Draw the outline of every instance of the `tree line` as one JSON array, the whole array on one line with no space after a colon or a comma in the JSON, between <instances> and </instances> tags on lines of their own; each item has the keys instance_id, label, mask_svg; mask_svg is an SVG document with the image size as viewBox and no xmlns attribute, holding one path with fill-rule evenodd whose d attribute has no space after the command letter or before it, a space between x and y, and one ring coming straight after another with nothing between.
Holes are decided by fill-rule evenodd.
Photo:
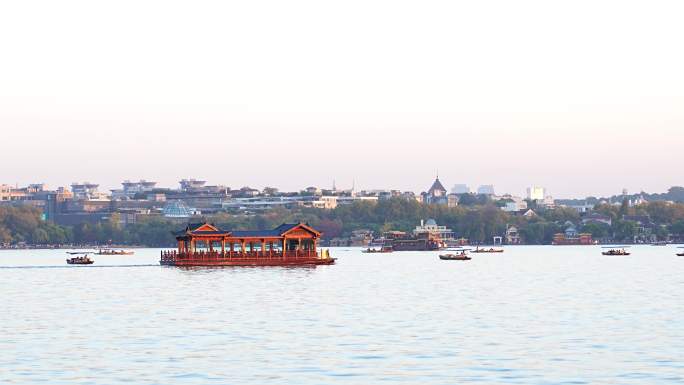
<instances>
[{"instance_id":1,"label":"tree line","mask_svg":"<svg viewBox=\"0 0 684 385\"><path fill-rule=\"evenodd\" d=\"M635 207L628 207L626 202L619 206L605 204L596 206L594 211L610 218L613 224L590 223L582 225L579 213L572 209L561 207L550 209L536 208L535 215L525 216L505 212L492 202L476 202L469 206L448 207L440 205L430 205L400 198L393 198L376 202L362 201L328 210L312 208L298 208L294 209L276 208L257 214L235 214L221 213L207 217L190 219L189 221L208 221L222 228L236 230L273 228L282 223L306 222L322 231L325 238L349 237L354 230L369 230L377 234L391 230L410 231L422 220L433 218L439 224L451 228L457 236L469 239L471 243L489 243L494 236L503 236L509 226L515 226L526 244L550 244L555 233L566 231L568 221L579 231L591 233L595 239L630 242L639 230L635 222L624 219L625 215L648 215L654 223L653 233L660 239L666 239L670 235L684 240L684 204L661 202L651 202ZM0 244L15 244L22 243L38 245L77 244L101 245L114 244L159 247L172 247L175 241L172 232L182 229L188 221L152 216L141 219L137 223L122 226L116 213L108 220L94 224L84 223L73 226L60 226L43 220L41 209L29 206L0 206Z\"/></svg>"}]
</instances>

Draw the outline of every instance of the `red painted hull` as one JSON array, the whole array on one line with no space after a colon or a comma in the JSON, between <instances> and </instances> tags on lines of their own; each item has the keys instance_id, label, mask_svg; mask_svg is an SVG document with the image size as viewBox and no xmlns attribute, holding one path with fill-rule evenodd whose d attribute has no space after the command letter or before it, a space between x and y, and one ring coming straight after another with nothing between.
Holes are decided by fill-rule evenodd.
<instances>
[{"instance_id":1,"label":"red painted hull","mask_svg":"<svg viewBox=\"0 0 684 385\"><path fill-rule=\"evenodd\" d=\"M317 258L278 259L255 258L234 258L232 259L187 259L165 260L160 260L160 265L173 266L304 266L331 265L335 263L336 258L329 258L325 259Z\"/></svg>"}]
</instances>

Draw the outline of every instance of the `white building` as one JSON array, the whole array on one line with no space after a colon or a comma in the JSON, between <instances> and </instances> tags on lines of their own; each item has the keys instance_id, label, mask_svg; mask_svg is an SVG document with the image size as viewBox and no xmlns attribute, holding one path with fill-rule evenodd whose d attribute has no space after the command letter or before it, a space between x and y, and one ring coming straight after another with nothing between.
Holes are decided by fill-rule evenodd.
<instances>
[{"instance_id":1,"label":"white building","mask_svg":"<svg viewBox=\"0 0 684 385\"><path fill-rule=\"evenodd\" d=\"M373 202L377 202L379 198L376 196L338 196L337 199L337 203L338 205L343 204L350 204L356 202L362 201Z\"/></svg>"},{"instance_id":2,"label":"white building","mask_svg":"<svg viewBox=\"0 0 684 385\"><path fill-rule=\"evenodd\" d=\"M312 201L312 206L316 208L329 209L331 210L336 208L337 206L337 201L338 197L336 196L321 196L317 199L319 200Z\"/></svg>"},{"instance_id":3,"label":"white building","mask_svg":"<svg viewBox=\"0 0 684 385\"><path fill-rule=\"evenodd\" d=\"M527 198L531 200L538 200L543 201L546 197L546 189L542 187L534 186L527 188Z\"/></svg>"},{"instance_id":4,"label":"white building","mask_svg":"<svg viewBox=\"0 0 684 385\"><path fill-rule=\"evenodd\" d=\"M477 194L484 195L495 195L494 186L492 185L480 185L477 190Z\"/></svg>"},{"instance_id":5,"label":"white building","mask_svg":"<svg viewBox=\"0 0 684 385\"><path fill-rule=\"evenodd\" d=\"M451 192L454 194L465 194L470 193L470 188L465 184L455 184L452 188Z\"/></svg>"},{"instance_id":6,"label":"white building","mask_svg":"<svg viewBox=\"0 0 684 385\"><path fill-rule=\"evenodd\" d=\"M122 183L123 189L115 189L111 190L111 198L115 200L133 198L136 194L141 193L149 192L155 189L156 185L156 182L141 180L137 182L131 182L130 180L126 180Z\"/></svg>"},{"instance_id":7,"label":"white building","mask_svg":"<svg viewBox=\"0 0 684 385\"><path fill-rule=\"evenodd\" d=\"M82 183L72 183L71 188L74 198L80 200L97 200L104 201L109 200L109 196L103 192L99 192L98 189L99 185L87 182Z\"/></svg>"},{"instance_id":8,"label":"white building","mask_svg":"<svg viewBox=\"0 0 684 385\"><path fill-rule=\"evenodd\" d=\"M567 207L575 210L579 213L586 213L592 211L594 207L594 204L590 204L586 202L583 203L571 204L564 205L562 206Z\"/></svg>"},{"instance_id":9,"label":"white building","mask_svg":"<svg viewBox=\"0 0 684 385\"><path fill-rule=\"evenodd\" d=\"M460 199L458 194L448 194L447 197L447 206L451 208L459 206L458 205Z\"/></svg>"},{"instance_id":10,"label":"white building","mask_svg":"<svg viewBox=\"0 0 684 385\"><path fill-rule=\"evenodd\" d=\"M539 206L547 208L551 208L555 207L555 199L551 196L547 196L541 201L536 201Z\"/></svg>"},{"instance_id":11,"label":"white building","mask_svg":"<svg viewBox=\"0 0 684 385\"><path fill-rule=\"evenodd\" d=\"M445 240L454 238L453 231L445 226L438 225L434 219L429 219L426 221L421 220L421 224L414 229L413 234L418 235L426 233L434 235L439 235L440 239Z\"/></svg>"},{"instance_id":12,"label":"white building","mask_svg":"<svg viewBox=\"0 0 684 385\"><path fill-rule=\"evenodd\" d=\"M516 212L524 210L528 208L526 201L520 197L510 196L505 196L502 198L508 200L502 208L503 211L510 212Z\"/></svg>"}]
</instances>

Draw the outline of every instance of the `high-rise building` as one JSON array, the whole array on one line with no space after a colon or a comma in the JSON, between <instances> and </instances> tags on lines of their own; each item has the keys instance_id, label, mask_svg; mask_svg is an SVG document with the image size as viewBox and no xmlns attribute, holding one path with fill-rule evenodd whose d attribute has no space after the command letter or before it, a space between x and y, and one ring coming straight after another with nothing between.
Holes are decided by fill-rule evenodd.
<instances>
[{"instance_id":1,"label":"high-rise building","mask_svg":"<svg viewBox=\"0 0 684 385\"><path fill-rule=\"evenodd\" d=\"M450 191L454 194L465 194L470 193L470 188L465 184L456 184L452 187L452 191Z\"/></svg>"},{"instance_id":2,"label":"high-rise building","mask_svg":"<svg viewBox=\"0 0 684 385\"><path fill-rule=\"evenodd\" d=\"M478 187L477 192L478 194L483 195L495 195L494 186L492 185L482 185Z\"/></svg>"},{"instance_id":3,"label":"high-rise building","mask_svg":"<svg viewBox=\"0 0 684 385\"><path fill-rule=\"evenodd\" d=\"M532 187L527 188L527 198L531 200L544 200L546 196L546 192L545 188L536 186L532 186Z\"/></svg>"}]
</instances>

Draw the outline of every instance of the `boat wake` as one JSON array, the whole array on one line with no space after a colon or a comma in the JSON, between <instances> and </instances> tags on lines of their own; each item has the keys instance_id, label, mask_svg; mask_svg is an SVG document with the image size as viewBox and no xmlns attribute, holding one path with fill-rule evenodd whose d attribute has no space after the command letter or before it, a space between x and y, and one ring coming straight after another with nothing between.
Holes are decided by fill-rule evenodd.
<instances>
[{"instance_id":1,"label":"boat wake","mask_svg":"<svg viewBox=\"0 0 684 385\"><path fill-rule=\"evenodd\" d=\"M0 269L41 269L64 268L114 268L137 267L144 267L161 266L158 264L139 264L135 265L66 265L68 266L60 265L36 266L0 266Z\"/></svg>"}]
</instances>

